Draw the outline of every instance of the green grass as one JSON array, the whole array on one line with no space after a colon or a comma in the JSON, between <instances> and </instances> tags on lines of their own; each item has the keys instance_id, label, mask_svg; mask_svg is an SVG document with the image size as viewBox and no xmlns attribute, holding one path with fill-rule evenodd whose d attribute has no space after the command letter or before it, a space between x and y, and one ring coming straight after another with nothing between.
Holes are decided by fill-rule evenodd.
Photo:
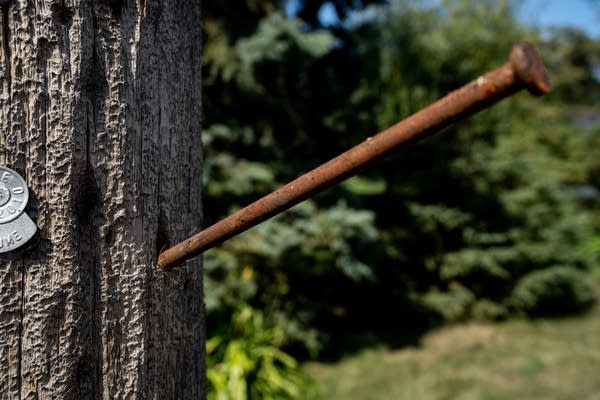
<instances>
[{"instance_id":1,"label":"green grass","mask_svg":"<svg viewBox=\"0 0 600 400\"><path fill-rule=\"evenodd\" d=\"M336 400L403 399L417 400L465 399L579 399L600 399L600 306L584 316L573 318L533 321L511 321L499 324L471 323L449 327L434 331L425 336L418 347L396 350L382 348L366 350L334 364L308 363L305 370L316 380L319 393L318 399Z\"/></svg>"}]
</instances>

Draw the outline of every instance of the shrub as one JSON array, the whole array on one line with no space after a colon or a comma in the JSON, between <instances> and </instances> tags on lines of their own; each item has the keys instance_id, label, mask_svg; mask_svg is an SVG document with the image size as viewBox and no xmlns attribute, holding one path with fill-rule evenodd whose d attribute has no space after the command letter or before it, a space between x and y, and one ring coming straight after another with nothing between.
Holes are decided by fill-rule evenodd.
<instances>
[{"instance_id":1,"label":"shrub","mask_svg":"<svg viewBox=\"0 0 600 400\"><path fill-rule=\"evenodd\" d=\"M472 307L475 301L475 297L472 292L465 287L457 283L452 283L448 291L444 292L431 291L427 293L422 297L424 305L431 311L438 315L443 321L450 322L454 322L464 320L468 318Z\"/></svg>"},{"instance_id":2,"label":"shrub","mask_svg":"<svg viewBox=\"0 0 600 400\"><path fill-rule=\"evenodd\" d=\"M590 275L584 271L568 266L556 266L546 269L531 272L519 281L513 291L511 303L517 310L533 316L543 316L558 315L575 312L579 312L584 310L594 303L596 298L593 284Z\"/></svg>"},{"instance_id":3,"label":"shrub","mask_svg":"<svg viewBox=\"0 0 600 400\"><path fill-rule=\"evenodd\" d=\"M308 378L301 372L297 361L281 349L283 342L283 334L280 328L267 326L261 312L244 305L232 317L231 329L221 335L211 337L207 342L207 375L209 382L207 398L211 400L284 399L300 399L305 397L307 388L310 389Z\"/></svg>"}]
</instances>

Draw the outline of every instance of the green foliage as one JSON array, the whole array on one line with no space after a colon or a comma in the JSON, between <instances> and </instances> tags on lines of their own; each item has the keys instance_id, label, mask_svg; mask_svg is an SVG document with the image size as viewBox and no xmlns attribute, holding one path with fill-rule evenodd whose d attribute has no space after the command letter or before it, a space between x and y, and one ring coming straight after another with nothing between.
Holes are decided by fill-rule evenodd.
<instances>
[{"instance_id":1,"label":"green foliage","mask_svg":"<svg viewBox=\"0 0 600 400\"><path fill-rule=\"evenodd\" d=\"M589 279L589 275L572 267L554 266L547 269L535 271L525 276L516 286L513 292L511 301L514 306L530 315L558 315L582 311L588 308L595 302L595 287Z\"/></svg>"},{"instance_id":2,"label":"green foliage","mask_svg":"<svg viewBox=\"0 0 600 400\"><path fill-rule=\"evenodd\" d=\"M226 326L225 321L233 306L240 300L265 310L276 320L280 322L287 339L301 343L310 354L316 354L321 348L310 325L315 316L311 309L303 305L305 292L297 289L297 279L308 276L327 278L331 275L356 281L374 280L373 270L361 260L357 253L360 248L368 248L368 242L376 240L377 233L372 226L374 217L371 212L352 210L342 202L325 209L317 209L313 202L309 201L296 206L288 212L261 225L229 241L220 248L210 250L205 256L207 310L220 320L222 325Z\"/></svg>"},{"instance_id":3,"label":"green foliage","mask_svg":"<svg viewBox=\"0 0 600 400\"><path fill-rule=\"evenodd\" d=\"M371 196L363 203L378 211L377 226L388 247L388 262L378 265L378 271L388 269L392 279L401 280L414 296L422 296L424 304L447 320L458 320L472 317L497 319L507 315L507 305L514 286L530 273L559 264L578 270L585 275L593 265L593 259L581 247L599 225L591 206L576 195L575 189L589 184L598 165L593 153L594 139L569 121L571 109L519 96L503 102L469 120L385 163L385 168L375 174L386 182L388 190L380 196ZM410 114L442 94L461 85L484 71L504 62L513 43L523 39L537 40L534 32L526 31L514 17L513 2L477 1L462 0L437 3L395 3L377 18L378 29L363 27L356 33L369 38L361 48L363 57L379 60L378 78L366 77L355 94L364 102L376 104L376 128L381 129L393 123L401 116ZM564 57L589 79L593 55L586 51L593 46L578 36L577 51L561 37L551 45L542 42L544 48L562 47ZM551 74L569 79L564 65L551 64Z\"/></svg>"},{"instance_id":4,"label":"green foliage","mask_svg":"<svg viewBox=\"0 0 600 400\"><path fill-rule=\"evenodd\" d=\"M452 283L447 291L443 292L430 291L423 296L423 300L426 306L441 315L444 320L449 321L457 321L465 319L466 317L470 315L470 310L476 299L470 290L457 283Z\"/></svg>"},{"instance_id":5,"label":"green foliage","mask_svg":"<svg viewBox=\"0 0 600 400\"><path fill-rule=\"evenodd\" d=\"M418 297L425 307L434 313L443 322L456 322L465 321L471 319L489 321L504 320L509 314L509 306L486 298L477 298L474 294L472 290L456 282L452 282L446 291L432 290Z\"/></svg>"},{"instance_id":6,"label":"green foliage","mask_svg":"<svg viewBox=\"0 0 600 400\"><path fill-rule=\"evenodd\" d=\"M553 90L550 97L560 102L586 103L593 105L600 101L600 82L597 77L597 70L600 65L600 41L590 40L583 31L575 28L557 28L552 33L552 39L545 44L547 57L546 62L550 68L561 72L553 75Z\"/></svg>"},{"instance_id":7,"label":"green foliage","mask_svg":"<svg viewBox=\"0 0 600 400\"><path fill-rule=\"evenodd\" d=\"M283 334L280 328L267 326L263 315L258 311L244 305L233 314L231 321L232 329L229 336L212 336L207 343L207 363L208 371L207 376L210 384L207 396L208 400L287 399L300 399L305 398L308 381L299 369L296 360L280 349L283 343Z\"/></svg>"},{"instance_id":8,"label":"green foliage","mask_svg":"<svg viewBox=\"0 0 600 400\"><path fill-rule=\"evenodd\" d=\"M600 167L598 127L586 119L600 91L596 74L598 42L576 32L558 32L543 39L515 19L515 1L464 0L435 2L391 2L324 31L315 16L323 1L298 3L303 21L285 18L272 1L211 4L205 13L204 78L205 224L209 224L252 201L490 69L504 63L513 43L526 38L541 47L557 86L554 94L542 100L523 94L504 101L426 141L206 253L206 298L210 336L218 337L219 349L225 349L233 338L230 318L243 304L260 311L265 325L277 330L291 355L312 357L335 346L333 338L357 327L409 330L432 315L444 320L503 319L512 312L535 313L560 297L556 310L578 310L593 296L582 283L600 263L595 244L600 231ZM234 360L210 351L209 364L217 354L223 372ZM335 2L339 16L349 15L351 2ZM381 321L379 309L389 306L393 317Z\"/></svg>"},{"instance_id":9,"label":"green foliage","mask_svg":"<svg viewBox=\"0 0 600 400\"><path fill-rule=\"evenodd\" d=\"M209 223L237 209L326 158L327 151L312 134L312 130L323 131L323 116L318 114L336 107L316 89L325 72L315 67L319 60L334 50L333 34L323 31L307 31L298 20L284 18L281 13L273 11L226 29L228 21L209 15L204 27L207 40L204 51L205 128L203 132L205 151L205 220ZM287 341L299 344L305 354L315 355L321 347L312 323L320 315L306 286L308 277L355 282L373 280L374 274L362 250L371 247L378 238L372 211L352 207L345 200L321 201L312 200L304 203L209 252L205 255L206 285L206 299L209 323L215 335L229 331L229 316L241 301L265 312L270 323L281 326Z\"/></svg>"},{"instance_id":10,"label":"green foliage","mask_svg":"<svg viewBox=\"0 0 600 400\"><path fill-rule=\"evenodd\" d=\"M584 244L584 250L591 254L595 262L595 267L593 271L598 278L600 278L600 235L595 235L588 240Z\"/></svg>"},{"instance_id":11,"label":"green foliage","mask_svg":"<svg viewBox=\"0 0 600 400\"><path fill-rule=\"evenodd\" d=\"M268 15L259 22L256 32L250 36L239 38L232 47L223 42L218 42L208 46L204 53L204 57L208 58L210 69L207 78L209 83L218 76L226 82L235 79L237 84L242 88L261 92L265 90L261 82L257 80L257 68L262 64L272 61L281 61L289 52L291 48L295 48L309 56L316 57L321 56L330 50L333 44L333 37L327 32L303 32L299 21L286 19L279 11Z\"/></svg>"}]
</instances>

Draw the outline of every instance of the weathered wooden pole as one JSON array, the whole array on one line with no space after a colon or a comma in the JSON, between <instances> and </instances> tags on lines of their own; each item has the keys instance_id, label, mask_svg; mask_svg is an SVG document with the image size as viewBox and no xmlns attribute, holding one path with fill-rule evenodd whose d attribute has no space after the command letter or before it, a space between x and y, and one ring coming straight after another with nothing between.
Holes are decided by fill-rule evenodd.
<instances>
[{"instance_id":1,"label":"weathered wooden pole","mask_svg":"<svg viewBox=\"0 0 600 400\"><path fill-rule=\"evenodd\" d=\"M203 358L204 328L200 259L173 278L156 269L156 259L161 248L200 225L201 199L200 103L201 99L200 40L200 0L13 0L0 7L0 163L22 175L30 189L27 213L37 225L38 233L25 247L0 255L0 399L202 399L204 384Z\"/></svg>"}]
</instances>

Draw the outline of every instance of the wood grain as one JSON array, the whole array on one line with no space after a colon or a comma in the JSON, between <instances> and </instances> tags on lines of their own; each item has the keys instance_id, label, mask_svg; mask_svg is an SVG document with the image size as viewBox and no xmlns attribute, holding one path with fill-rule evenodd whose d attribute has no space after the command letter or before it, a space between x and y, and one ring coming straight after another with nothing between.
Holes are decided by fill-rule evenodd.
<instances>
[{"instance_id":1,"label":"wood grain","mask_svg":"<svg viewBox=\"0 0 600 400\"><path fill-rule=\"evenodd\" d=\"M28 212L40 230L26 249L0 257L0 399L200 399L204 388L203 360L204 324L200 260L191 261L186 271L170 275L156 270L157 252L169 243L175 243L201 224L200 73L200 5L198 0L129 0L122 2L98 0L16 0L1 9L0 91L0 162L21 173L31 190Z\"/></svg>"}]
</instances>

